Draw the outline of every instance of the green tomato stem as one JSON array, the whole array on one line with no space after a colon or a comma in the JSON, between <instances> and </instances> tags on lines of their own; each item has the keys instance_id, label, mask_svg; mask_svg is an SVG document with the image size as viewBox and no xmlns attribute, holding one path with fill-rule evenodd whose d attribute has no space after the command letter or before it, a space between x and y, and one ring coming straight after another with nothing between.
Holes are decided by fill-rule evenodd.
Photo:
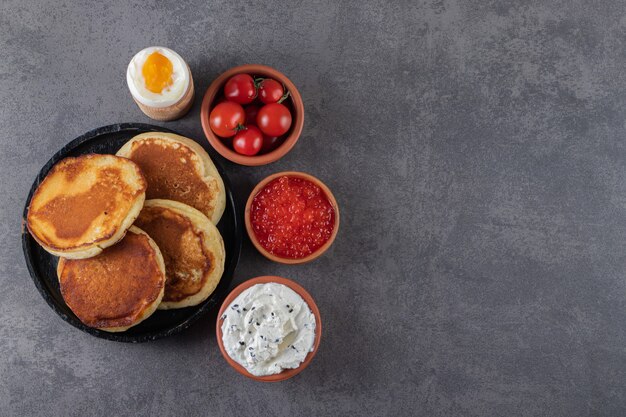
<instances>
[{"instance_id":1,"label":"green tomato stem","mask_svg":"<svg viewBox=\"0 0 626 417\"><path fill-rule=\"evenodd\" d=\"M281 104L284 101L290 96L290 92L284 88L284 84L283 87L286 91L286 93L279 99L277 103Z\"/></svg>"}]
</instances>

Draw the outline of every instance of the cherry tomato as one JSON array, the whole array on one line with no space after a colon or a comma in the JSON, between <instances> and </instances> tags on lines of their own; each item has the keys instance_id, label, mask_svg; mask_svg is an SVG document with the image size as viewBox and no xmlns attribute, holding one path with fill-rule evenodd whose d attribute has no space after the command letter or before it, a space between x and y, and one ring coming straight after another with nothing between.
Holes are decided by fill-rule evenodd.
<instances>
[{"instance_id":1,"label":"cherry tomato","mask_svg":"<svg viewBox=\"0 0 626 417\"><path fill-rule=\"evenodd\" d=\"M264 104L274 103L278 102L284 94L284 90L282 84L277 81L273 79L265 79L260 82L259 88L259 98Z\"/></svg>"},{"instance_id":2,"label":"cherry tomato","mask_svg":"<svg viewBox=\"0 0 626 417\"><path fill-rule=\"evenodd\" d=\"M241 104L247 104L252 102L256 98L257 94L256 87L253 78L247 74L236 74L227 81L224 87L224 95L229 100Z\"/></svg>"},{"instance_id":3,"label":"cherry tomato","mask_svg":"<svg viewBox=\"0 0 626 417\"><path fill-rule=\"evenodd\" d=\"M260 130L255 126L251 125L247 125L245 129L238 131L233 140L233 147L235 151L241 154L249 156L256 155L261 149L263 141L263 136Z\"/></svg>"},{"instance_id":4,"label":"cherry tomato","mask_svg":"<svg viewBox=\"0 0 626 417\"><path fill-rule=\"evenodd\" d=\"M257 117L257 124L263 133L269 136L280 136L286 133L290 128L292 120L292 116L287 107L279 103L271 103L262 107L259 111Z\"/></svg>"},{"instance_id":5,"label":"cherry tomato","mask_svg":"<svg viewBox=\"0 0 626 417\"><path fill-rule=\"evenodd\" d=\"M230 101L226 101L216 105L210 113L209 122L212 131L217 135L223 137L230 137L236 134L236 128L244 123L245 119L245 113L243 107L239 104Z\"/></svg>"},{"instance_id":6,"label":"cherry tomato","mask_svg":"<svg viewBox=\"0 0 626 417\"><path fill-rule=\"evenodd\" d=\"M263 153L267 153L272 151L278 147L282 142L282 139L279 137L274 136L274 137L263 135L263 144L262 144L260 152Z\"/></svg>"},{"instance_id":7,"label":"cherry tomato","mask_svg":"<svg viewBox=\"0 0 626 417\"><path fill-rule=\"evenodd\" d=\"M256 104L253 104L249 105L244 108L246 120L248 124L252 124L256 125L256 120L259 109L259 106L255 105Z\"/></svg>"}]
</instances>

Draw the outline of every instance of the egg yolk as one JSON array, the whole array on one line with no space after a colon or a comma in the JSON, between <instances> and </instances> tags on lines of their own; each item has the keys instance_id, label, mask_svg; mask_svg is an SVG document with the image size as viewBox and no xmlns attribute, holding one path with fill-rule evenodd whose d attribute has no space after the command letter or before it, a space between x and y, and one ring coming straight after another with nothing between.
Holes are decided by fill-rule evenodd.
<instances>
[{"instance_id":1,"label":"egg yolk","mask_svg":"<svg viewBox=\"0 0 626 417\"><path fill-rule=\"evenodd\" d=\"M172 84L173 65L169 59L160 53L155 51L147 57L142 69L142 74L144 78L146 88L150 91L154 93L160 94L164 89Z\"/></svg>"}]
</instances>

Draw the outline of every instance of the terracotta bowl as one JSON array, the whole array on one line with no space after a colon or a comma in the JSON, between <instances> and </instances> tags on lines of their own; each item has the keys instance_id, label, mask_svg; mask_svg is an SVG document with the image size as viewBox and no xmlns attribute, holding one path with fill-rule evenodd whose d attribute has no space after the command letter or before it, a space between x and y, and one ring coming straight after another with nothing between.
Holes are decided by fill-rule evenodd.
<instances>
[{"instance_id":1,"label":"terracotta bowl","mask_svg":"<svg viewBox=\"0 0 626 417\"><path fill-rule=\"evenodd\" d=\"M298 374L308 366L318 350L321 338L322 328L322 324L319 310L310 294L302 287L293 281L285 278L274 276L260 276L249 280L236 287L225 299L219 311L216 326L216 335L219 348L223 356L230 365L238 372L245 376L258 381L267 382L276 382L288 379ZM313 348L313 351L309 352L298 368L292 369L287 369L278 374L263 376L255 376L249 373L246 369L231 358L226 351L222 339L222 333L221 326L223 321L221 318L228 307L234 300L238 296L245 290L256 284L261 284L263 283L276 283L286 285L300 295L308 305L315 317L316 323L316 331Z\"/></svg>"},{"instance_id":2,"label":"terracotta bowl","mask_svg":"<svg viewBox=\"0 0 626 417\"><path fill-rule=\"evenodd\" d=\"M253 166L265 165L276 161L281 158L291 150L299 138L303 128L304 120L304 106L300 93L292 82L282 73L270 67L257 64L248 64L229 69L213 81L205 93L201 106L201 121L204 133L212 147L224 157L231 161L242 165ZM292 115L292 124L282 144L274 150L264 154L249 156L239 154L225 144L223 139L215 135L212 131L209 124L209 115L217 99L223 96L223 86L230 77L239 73L244 73L271 78L283 83L291 95L285 102L290 102Z\"/></svg>"},{"instance_id":3,"label":"terracotta bowl","mask_svg":"<svg viewBox=\"0 0 626 417\"><path fill-rule=\"evenodd\" d=\"M328 187L321 181L315 177L306 173L294 171L285 171L270 175L261 181L253 190L248 198L246 205L244 214L246 230L251 241L258 251L267 258L273 261L284 264L301 264L310 262L321 256L331 246L335 239L339 228L340 218L339 208L335 198ZM294 259L288 258L283 258L270 253L261 245L257 238L251 225L250 214L253 199L270 181L282 176L287 176L301 178L310 181L322 189L332 206L335 212L335 224L331 235L328 241L316 251L306 257Z\"/></svg>"}]
</instances>

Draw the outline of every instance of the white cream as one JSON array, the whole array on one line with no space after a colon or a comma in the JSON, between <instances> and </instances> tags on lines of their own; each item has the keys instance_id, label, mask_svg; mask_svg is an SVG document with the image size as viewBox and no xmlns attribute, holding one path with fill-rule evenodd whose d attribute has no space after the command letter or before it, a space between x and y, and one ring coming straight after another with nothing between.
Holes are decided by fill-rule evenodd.
<instances>
[{"instance_id":1,"label":"white cream","mask_svg":"<svg viewBox=\"0 0 626 417\"><path fill-rule=\"evenodd\" d=\"M222 317L222 342L229 356L253 375L260 376L276 374L286 369L297 368L313 349L315 337L316 323L315 317L308 305L296 292L284 285L276 283L257 284L243 291L229 306Z\"/></svg>"},{"instance_id":2,"label":"white cream","mask_svg":"<svg viewBox=\"0 0 626 417\"><path fill-rule=\"evenodd\" d=\"M148 47L137 53L132 59L127 68L127 83L131 93L135 99L146 106L155 107L167 107L176 103L183 97L189 87L190 79L189 70L187 65L180 55L168 48L162 47ZM172 84L166 88L160 93L155 93L147 89L145 85L145 80L142 74L142 70L146 60L153 52L158 52L171 61L173 67L172 80Z\"/></svg>"}]
</instances>

